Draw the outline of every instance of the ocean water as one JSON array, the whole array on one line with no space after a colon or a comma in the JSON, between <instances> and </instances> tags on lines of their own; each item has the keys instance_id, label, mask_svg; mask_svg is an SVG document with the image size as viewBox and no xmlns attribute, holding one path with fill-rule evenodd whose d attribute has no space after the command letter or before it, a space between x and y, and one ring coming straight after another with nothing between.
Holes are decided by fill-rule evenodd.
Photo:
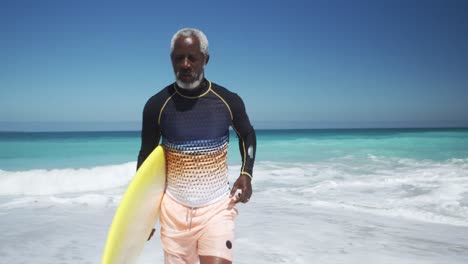
<instances>
[{"instance_id":1,"label":"ocean water","mask_svg":"<svg viewBox=\"0 0 468 264\"><path fill-rule=\"evenodd\" d=\"M254 193L249 204L239 204L240 215L236 221L235 263L468 263L468 129L364 129L356 130L257 130L257 154L253 183ZM0 263L99 263L110 223L124 191L135 172L136 160L140 144L139 132L68 132L64 133L0 133L0 242ZM138 263L162 263L163 257L158 237L154 237L146 246ZM229 152L230 181L234 183L240 169L240 159L236 136L231 134Z\"/></svg>"}]
</instances>

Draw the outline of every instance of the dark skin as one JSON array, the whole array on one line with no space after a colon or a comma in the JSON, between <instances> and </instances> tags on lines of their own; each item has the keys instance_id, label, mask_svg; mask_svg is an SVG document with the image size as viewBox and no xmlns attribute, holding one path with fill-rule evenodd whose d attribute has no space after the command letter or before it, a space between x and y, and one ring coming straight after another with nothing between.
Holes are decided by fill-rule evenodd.
<instances>
[{"instance_id":1,"label":"dark skin","mask_svg":"<svg viewBox=\"0 0 468 264\"><path fill-rule=\"evenodd\" d=\"M179 80L185 83L192 83L197 80L197 77L204 73L204 66L208 63L209 59L209 55L206 55L201 52L199 40L195 37L179 37L175 42L173 51L171 54L171 59L173 67L174 72Z\"/></svg>"},{"instance_id":2,"label":"dark skin","mask_svg":"<svg viewBox=\"0 0 468 264\"><path fill-rule=\"evenodd\" d=\"M200 43L197 37L193 36L186 37L182 36L175 41L173 51L171 54L171 60L174 72L179 80L188 84L195 82L204 72L204 66L209 62L209 55L201 52ZM244 203L248 202L252 194L251 178L241 174L235 182L231 191L230 197L235 199L236 203L240 202ZM233 262L222 258L211 256L199 256L201 264L229 264ZM201 88L199 86L193 89ZM200 86L204 84L201 82Z\"/></svg>"}]
</instances>

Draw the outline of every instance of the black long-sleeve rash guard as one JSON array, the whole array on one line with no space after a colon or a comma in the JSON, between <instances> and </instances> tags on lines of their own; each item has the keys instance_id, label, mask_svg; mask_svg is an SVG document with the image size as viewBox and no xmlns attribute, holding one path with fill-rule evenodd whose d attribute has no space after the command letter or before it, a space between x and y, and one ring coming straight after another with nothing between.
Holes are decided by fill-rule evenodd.
<instances>
[{"instance_id":1,"label":"black long-sleeve rash guard","mask_svg":"<svg viewBox=\"0 0 468 264\"><path fill-rule=\"evenodd\" d=\"M167 193L180 202L190 206L202 206L221 198L229 192L227 164L227 152L229 137L229 127L232 126L239 139L239 146L242 159L241 174L245 174L251 177L255 158L256 146L256 139L255 132L248 119L242 99L236 94L214 83L204 80L202 87L194 90L181 89L175 84L166 87L147 101L143 113L142 141L138 159L138 168L157 145L162 137L162 144L165 150L167 165Z\"/></svg>"}]
</instances>

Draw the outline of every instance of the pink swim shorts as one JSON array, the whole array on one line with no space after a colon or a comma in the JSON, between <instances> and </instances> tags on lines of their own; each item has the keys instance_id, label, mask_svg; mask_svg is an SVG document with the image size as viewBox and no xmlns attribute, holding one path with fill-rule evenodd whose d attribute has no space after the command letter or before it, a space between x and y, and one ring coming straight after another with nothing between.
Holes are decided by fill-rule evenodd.
<instances>
[{"instance_id":1,"label":"pink swim shorts","mask_svg":"<svg viewBox=\"0 0 468 264\"><path fill-rule=\"evenodd\" d=\"M234 198L226 197L215 203L203 207L193 208L182 205L166 194L162 200L160 220L161 228L161 240L165 255L165 264L186 263L198 263L198 256L213 256L218 257L232 261L234 237L234 220L238 213L235 204Z\"/></svg>"}]
</instances>

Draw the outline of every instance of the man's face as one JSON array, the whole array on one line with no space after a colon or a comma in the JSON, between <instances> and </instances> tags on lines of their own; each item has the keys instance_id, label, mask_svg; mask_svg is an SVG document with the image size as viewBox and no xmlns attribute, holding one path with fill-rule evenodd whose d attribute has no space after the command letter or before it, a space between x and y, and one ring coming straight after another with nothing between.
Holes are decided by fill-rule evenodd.
<instances>
[{"instance_id":1,"label":"man's face","mask_svg":"<svg viewBox=\"0 0 468 264\"><path fill-rule=\"evenodd\" d=\"M173 52L171 54L171 58L174 71L178 83L182 83L188 87L194 88L196 87L191 87L192 85L203 78L204 71L204 67L206 60L205 55L201 52L199 40L193 36L188 37L180 37L175 41L174 46Z\"/></svg>"}]
</instances>

